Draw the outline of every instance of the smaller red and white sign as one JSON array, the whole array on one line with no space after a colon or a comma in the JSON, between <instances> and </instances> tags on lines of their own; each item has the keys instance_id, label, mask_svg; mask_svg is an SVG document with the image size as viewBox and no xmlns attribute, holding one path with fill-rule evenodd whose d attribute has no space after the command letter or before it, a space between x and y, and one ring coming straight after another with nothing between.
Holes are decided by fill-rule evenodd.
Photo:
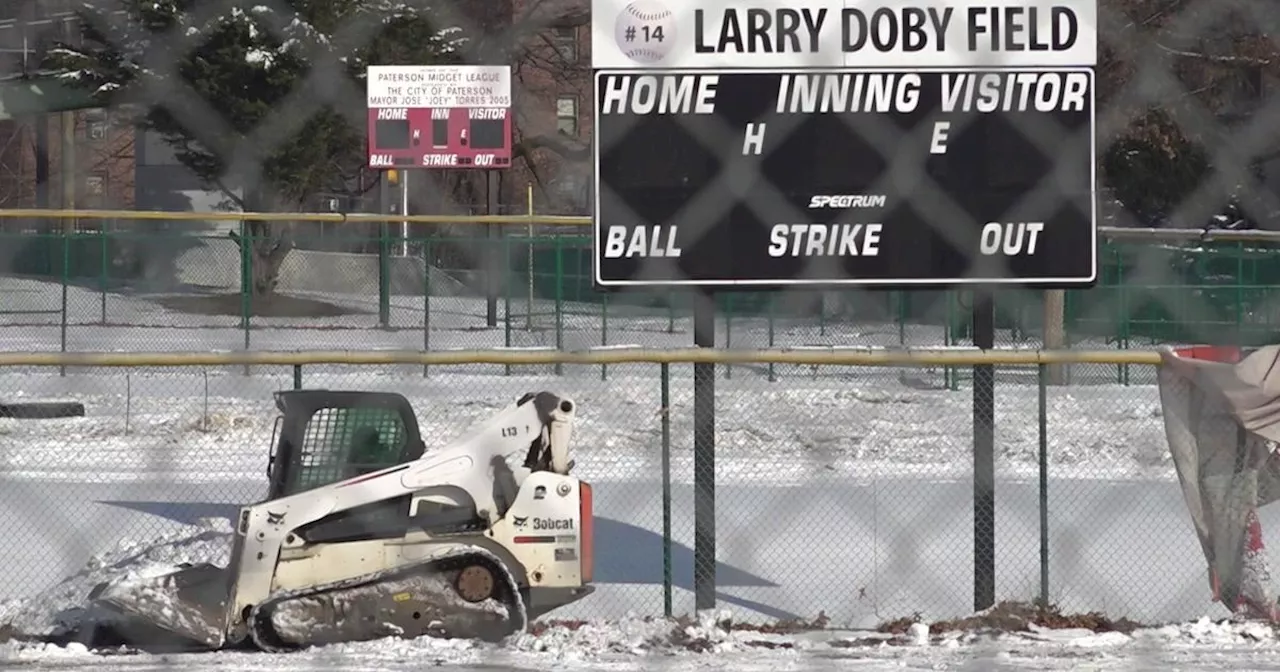
<instances>
[{"instance_id":1,"label":"smaller red and white sign","mask_svg":"<svg viewBox=\"0 0 1280 672\"><path fill-rule=\"evenodd\" d=\"M509 66L371 66L367 72L368 144L368 166L375 168L504 168L510 166L512 150L511 72Z\"/></svg>"}]
</instances>

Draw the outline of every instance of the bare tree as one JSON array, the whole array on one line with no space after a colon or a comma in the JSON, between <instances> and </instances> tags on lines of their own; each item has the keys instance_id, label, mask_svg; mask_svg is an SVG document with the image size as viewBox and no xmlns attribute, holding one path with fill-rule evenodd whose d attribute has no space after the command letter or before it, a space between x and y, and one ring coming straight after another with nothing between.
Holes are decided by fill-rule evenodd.
<instances>
[{"instance_id":1,"label":"bare tree","mask_svg":"<svg viewBox=\"0 0 1280 672\"><path fill-rule=\"evenodd\" d=\"M1280 134L1250 127L1264 102L1264 87L1280 73L1280 49L1272 38L1280 27L1273 3L1262 0L1104 0L1099 71L1100 146L1106 149L1103 164L1105 178L1127 210L1144 225L1177 215L1182 226L1199 226L1233 199L1256 221L1266 221L1276 210L1256 184L1263 165L1280 157Z\"/></svg>"}]
</instances>

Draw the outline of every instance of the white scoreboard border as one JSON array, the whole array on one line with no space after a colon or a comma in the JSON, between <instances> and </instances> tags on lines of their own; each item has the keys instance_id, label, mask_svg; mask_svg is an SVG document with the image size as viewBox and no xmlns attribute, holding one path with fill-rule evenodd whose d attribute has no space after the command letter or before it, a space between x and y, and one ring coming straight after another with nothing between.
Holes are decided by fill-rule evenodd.
<instances>
[{"instance_id":1,"label":"white scoreboard border","mask_svg":"<svg viewBox=\"0 0 1280 672\"><path fill-rule=\"evenodd\" d=\"M593 83L594 117L598 126L600 117L600 77L611 75L651 75L655 76L689 74L715 75L752 74L779 74L936 73L1031 72L1088 72L1090 84L1090 188L1091 199L1090 236L1091 273L1088 277L1040 278L999 278L833 279L815 280L811 279L659 280L618 280L604 281L601 276L600 142L593 142L594 221L593 226L593 275L597 285L609 287L644 286L779 286L801 285L822 286L847 285L929 285L1016 285L1083 284L1096 282L1098 273L1098 223L1096 97L1096 75L1092 66L947 67L902 69L898 68L837 67L807 68L753 68L729 69L684 68L654 69L605 68L594 71Z\"/></svg>"}]
</instances>

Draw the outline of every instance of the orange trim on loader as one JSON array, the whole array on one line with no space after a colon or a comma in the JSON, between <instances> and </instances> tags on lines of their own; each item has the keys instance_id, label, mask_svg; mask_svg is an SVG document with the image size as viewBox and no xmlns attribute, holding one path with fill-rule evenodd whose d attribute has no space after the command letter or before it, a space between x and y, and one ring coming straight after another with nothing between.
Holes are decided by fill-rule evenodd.
<instances>
[{"instance_id":1,"label":"orange trim on loader","mask_svg":"<svg viewBox=\"0 0 1280 672\"><path fill-rule=\"evenodd\" d=\"M594 530L593 507L593 493L592 486L585 482L580 482L580 509L579 513L581 530L580 539L580 571L583 584L592 583L594 575Z\"/></svg>"}]
</instances>

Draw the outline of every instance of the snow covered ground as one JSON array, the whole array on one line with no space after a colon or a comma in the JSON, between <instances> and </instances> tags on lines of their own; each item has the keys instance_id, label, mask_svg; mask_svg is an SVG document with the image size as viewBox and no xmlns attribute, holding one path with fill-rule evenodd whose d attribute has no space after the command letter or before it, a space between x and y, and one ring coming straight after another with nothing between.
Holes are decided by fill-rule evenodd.
<instances>
[{"instance_id":1,"label":"snow covered ground","mask_svg":"<svg viewBox=\"0 0 1280 672\"><path fill-rule=\"evenodd\" d=\"M703 672L713 670L752 672L856 670L863 672L910 670L1274 670L1280 646L1274 630L1261 624L1219 622L1203 619L1184 624L1119 633L1070 628L1048 629L1031 627L1028 631L981 637L954 631L931 632L927 627L914 627L898 637L868 631L831 631L778 634L722 627L709 618L681 623L630 618L615 622L552 627L497 645L427 639L406 641L390 639L318 648L291 654L232 653L165 655L99 655L80 646L0 644L0 666L19 669L132 672L229 670L291 672L295 670L420 670L425 665L467 672L591 670L617 672Z\"/></svg>"},{"instance_id":2,"label":"snow covered ground","mask_svg":"<svg viewBox=\"0 0 1280 672\"><path fill-rule=\"evenodd\" d=\"M717 381L717 515L719 602L745 623L826 615L834 628L861 629L918 612L926 621L966 615L972 602L971 408L969 390L944 390L942 370L778 367L771 383L763 367L735 367ZM850 646L838 637L865 639L865 633L792 636L765 646L741 641L745 634L715 635L719 654L695 654L682 645L646 644L656 626L633 619L662 613L661 405L656 366L569 367L558 378L545 366L504 373L502 366L433 368L425 378L420 367L307 367L307 387L388 389L410 397L429 443L450 438L526 391L547 387L578 399L582 421L573 446L581 475L597 485L599 592L553 617L597 619L585 633L553 632L499 649L437 642L373 643L283 657L219 654L216 665L232 669L343 667L391 670L436 660L463 669L793 669L951 667L988 655L978 666L1117 669L1148 653L1160 669L1251 669L1280 648L1268 635L1204 624L1130 637L1077 633L1013 637L991 648L949 640L926 646ZM248 378L236 367L195 370L102 371L0 370L4 398L77 399L87 405L87 418L0 423L0 619L27 632L51 631L79 617L85 591L102 578L223 552L221 524L237 504L261 497L274 414L269 392L292 386L291 372L258 366ZM1171 471L1151 372L1134 366L1131 386L1118 385L1116 367L1076 367L1073 386L1050 390L1049 574L1051 599L1067 612L1096 610L1145 622L1189 622L1226 613L1210 601L1201 556ZM1030 374L1004 369L997 392L997 595L1002 599L1032 600L1039 591L1036 400ZM111 319L126 323L151 313L157 328L78 325L67 334L71 350L231 350L245 347L236 327L189 324L143 299L112 297ZM689 367L671 367L674 608L678 615L692 610L692 417ZM251 333L254 349L422 348L421 330L299 329L283 324ZM778 324L774 334L779 345L942 345L940 327L911 327L902 340L896 324ZM564 348L609 344L688 345L689 324L657 314L626 318L610 314L607 339L595 317L567 320ZM32 660L43 669L199 667L201 658L102 658L10 645L0 649L0 665ZM502 346L503 330L482 330L482 303L453 298L433 328L431 348ZM58 349L58 328L0 324L0 349ZM763 324L735 320L728 338L735 347L767 344ZM519 346L553 346L553 333L516 331ZM1264 511L1264 526L1279 521Z\"/></svg>"}]
</instances>

